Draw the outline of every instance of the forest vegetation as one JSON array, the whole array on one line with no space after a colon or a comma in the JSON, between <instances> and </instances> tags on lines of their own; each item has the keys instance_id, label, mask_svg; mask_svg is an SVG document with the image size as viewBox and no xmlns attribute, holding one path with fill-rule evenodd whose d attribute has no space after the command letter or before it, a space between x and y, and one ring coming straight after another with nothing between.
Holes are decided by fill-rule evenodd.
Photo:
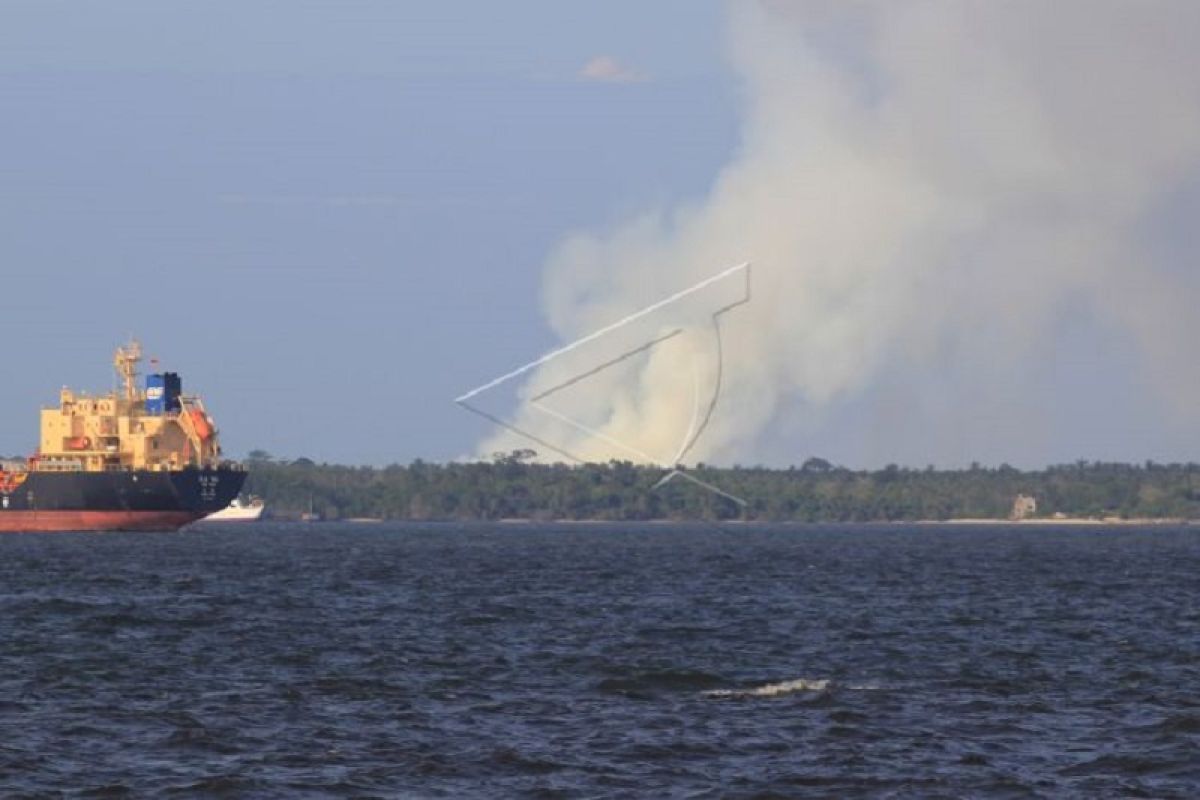
<instances>
[{"instance_id":1,"label":"forest vegetation","mask_svg":"<svg viewBox=\"0 0 1200 800\"><path fill-rule=\"evenodd\" d=\"M816 457L790 468L694 466L688 473L746 501L744 506L678 478L656 488L665 470L622 462L580 465L534 463L532 450L497 455L490 461L439 464L420 461L381 467L318 464L308 459L281 460L257 450L248 458L250 474L245 491L263 497L274 516L297 516L311 509L327 519L368 518L414 520L737 520L817 522L854 522L1008 518L1018 494L1037 498L1037 517L1200 519L1200 477L1196 464L1129 464L1080 461L1033 471L975 465L965 469L906 468L894 465L871 471L847 469Z\"/></svg>"}]
</instances>

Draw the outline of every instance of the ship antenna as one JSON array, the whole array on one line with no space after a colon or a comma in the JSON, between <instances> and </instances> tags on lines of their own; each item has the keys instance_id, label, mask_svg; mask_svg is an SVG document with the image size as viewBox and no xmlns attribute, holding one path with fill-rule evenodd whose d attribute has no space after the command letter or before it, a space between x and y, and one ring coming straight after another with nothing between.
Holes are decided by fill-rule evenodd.
<instances>
[{"instance_id":1,"label":"ship antenna","mask_svg":"<svg viewBox=\"0 0 1200 800\"><path fill-rule=\"evenodd\" d=\"M142 351L140 343L132 337L129 344L122 347L118 347L114 356L114 365L117 372L123 381L125 398L130 401L137 401L137 389L136 385L137 365L142 357Z\"/></svg>"}]
</instances>

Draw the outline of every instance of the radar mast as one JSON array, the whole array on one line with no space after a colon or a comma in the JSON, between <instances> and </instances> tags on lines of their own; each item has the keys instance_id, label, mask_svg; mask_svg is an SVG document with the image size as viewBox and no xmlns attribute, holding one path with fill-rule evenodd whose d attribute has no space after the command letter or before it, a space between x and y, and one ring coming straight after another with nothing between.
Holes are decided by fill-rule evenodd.
<instances>
[{"instance_id":1,"label":"radar mast","mask_svg":"<svg viewBox=\"0 0 1200 800\"><path fill-rule=\"evenodd\" d=\"M136 381L137 373L137 364L142 360L142 349L140 343L135 339L131 338L130 342L125 346L117 348L114 357L114 366L123 383L125 400L135 401L139 398Z\"/></svg>"}]
</instances>

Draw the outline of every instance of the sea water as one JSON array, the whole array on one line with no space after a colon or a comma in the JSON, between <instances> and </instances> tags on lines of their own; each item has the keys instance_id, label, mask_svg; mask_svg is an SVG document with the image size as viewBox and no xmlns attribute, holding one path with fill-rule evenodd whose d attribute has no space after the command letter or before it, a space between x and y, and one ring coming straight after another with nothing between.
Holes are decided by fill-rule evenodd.
<instances>
[{"instance_id":1,"label":"sea water","mask_svg":"<svg viewBox=\"0 0 1200 800\"><path fill-rule=\"evenodd\" d=\"M1200 529L865 526L813 527L650 525L260 525L208 527L174 534L0 535L0 796L454 797L1196 797L1200 791Z\"/></svg>"}]
</instances>

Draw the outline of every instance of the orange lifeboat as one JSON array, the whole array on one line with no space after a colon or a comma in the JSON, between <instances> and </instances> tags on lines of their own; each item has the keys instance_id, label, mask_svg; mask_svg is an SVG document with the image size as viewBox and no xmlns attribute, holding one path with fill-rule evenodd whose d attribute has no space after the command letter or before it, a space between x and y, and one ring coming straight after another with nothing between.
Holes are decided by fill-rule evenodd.
<instances>
[{"instance_id":1,"label":"orange lifeboat","mask_svg":"<svg viewBox=\"0 0 1200 800\"><path fill-rule=\"evenodd\" d=\"M66 449L72 451L85 451L91 449L91 443L90 438L83 436L69 438L66 443Z\"/></svg>"},{"instance_id":2,"label":"orange lifeboat","mask_svg":"<svg viewBox=\"0 0 1200 800\"><path fill-rule=\"evenodd\" d=\"M201 440L206 442L212 435L212 428L205 413L197 409L191 409L189 411L194 429Z\"/></svg>"},{"instance_id":3,"label":"orange lifeboat","mask_svg":"<svg viewBox=\"0 0 1200 800\"><path fill-rule=\"evenodd\" d=\"M26 480L27 475L23 473L17 473L7 472L0 468L0 494L7 495L14 493Z\"/></svg>"}]
</instances>

